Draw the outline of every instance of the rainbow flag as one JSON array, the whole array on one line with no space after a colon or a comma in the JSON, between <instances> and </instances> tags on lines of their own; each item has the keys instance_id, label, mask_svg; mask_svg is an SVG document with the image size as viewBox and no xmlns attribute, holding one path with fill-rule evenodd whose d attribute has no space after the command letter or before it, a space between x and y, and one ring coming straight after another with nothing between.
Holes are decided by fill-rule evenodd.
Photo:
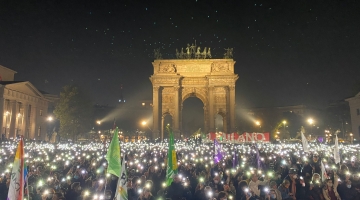
<instances>
[{"instance_id":1,"label":"rainbow flag","mask_svg":"<svg viewBox=\"0 0 360 200\"><path fill-rule=\"evenodd\" d=\"M8 194L7 199L8 200L23 200L24 196L24 190L25 182L27 174L27 168L24 159L24 143L22 137L19 142L14 161L12 169L11 177Z\"/></svg>"}]
</instances>

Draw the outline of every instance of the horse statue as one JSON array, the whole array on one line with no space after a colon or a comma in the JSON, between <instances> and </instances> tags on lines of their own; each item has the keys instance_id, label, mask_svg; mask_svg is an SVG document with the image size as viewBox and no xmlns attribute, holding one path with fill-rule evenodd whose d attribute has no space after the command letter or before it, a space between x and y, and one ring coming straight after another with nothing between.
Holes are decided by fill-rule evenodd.
<instances>
[{"instance_id":1,"label":"horse statue","mask_svg":"<svg viewBox=\"0 0 360 200\"><path fill-rule=\"evenodd\" d=\"M186 48L186 58L189 59L191 58L190 48L191 48L189 44L188 44Z\"/></svg>"},{"instance_id":2,"label":"horse statue","mask_svg":"<svg viewBox=\"0 0 360 200\"><path fill-rule=\"evenodd\" d=\"M175 53L176 59L180 59L180 54L177 48L176 51L176 55Z\"/></svg>"},{"instance_id":3,"label":"horse statue","mask_svg":"<svg viewBox=\"0 0 360 200\"><path fill-rule=\"evenodd\" d=\"M183 50L183 49L182 47L179 55L179 58L182 59L184 58L184 54L185 54Z\"/></svg>"},{"instance_id":4,"label":"horse statue","mask_svg":"<svg viewBox=\"0 0 360 200\"><path fill-rule=\"evenodd\" d=\"M201 54L201 57L204 59L206 59L207 54L207 50L206 52L207 48L206 46Z\"/></svg>"},{"instance_id":5,"label":"horse statue","mask_svg":"<svg viewBox=\"0 0 360 200\"><path fill-rule=\"evenodd\" d=\"M211 53L211 48L208 48L208 50L206 56L211 59L212 58Z\"/></svg>"},{"instance_id":6,"label":"horse statue","mask_svg":"<svg viewBox=\"0 0 360 200\"><path fill-rule=\"evenodd\" d=\"M196 59L200 59L201 55L200 49L202 48L198 47L197 48L197 52L196 50L195 57Z\"/></svg>"}]
</instances>

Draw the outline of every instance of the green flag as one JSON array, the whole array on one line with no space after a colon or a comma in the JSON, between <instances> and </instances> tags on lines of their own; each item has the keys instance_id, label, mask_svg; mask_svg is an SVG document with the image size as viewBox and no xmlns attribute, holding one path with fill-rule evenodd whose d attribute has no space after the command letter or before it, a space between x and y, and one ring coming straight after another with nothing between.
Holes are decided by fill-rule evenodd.
<instances>
[{"instance_id":1,"label":"green flag","mask_svg":"<svg viewBox=\"0 0 360 200\"><path fill-rule=\"evenodd\" d=\"M108 161L108 165L107 172L114 175L118 177L120 177L121 166L120 157L120 147L118 137L118 128L116 127L111 143L110 143L108 151L106 155L106 160Z\"/></svg>"},{"instance_id":2,"label":"green flag","mask_svg":"<svg viewBox=\"0 0 360 200\"><path fill-rule=\"evenodd\" d=\"M172 131L169 129L168 129L170 134L169 141L169 145L167 163L166 181L166 185L168 186L172 183L173 179L173 177L178 171L178 167L177 162L176 153L174 145L174 137Z\"/></svg>"}]
</instances>

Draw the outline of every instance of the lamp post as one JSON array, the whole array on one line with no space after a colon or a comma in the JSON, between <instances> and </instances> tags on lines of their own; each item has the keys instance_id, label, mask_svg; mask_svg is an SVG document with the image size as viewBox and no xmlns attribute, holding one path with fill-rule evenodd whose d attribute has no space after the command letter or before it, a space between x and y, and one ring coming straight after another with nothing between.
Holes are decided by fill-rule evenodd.
<instances>
[{"instance_id":1,"label":"lamp post","mask_svg":"<svg viewBox=\"0 0 360 200\"><path fill-rule=\"evenodd\" d=\"M147 122L145 121L143 121L141 122L142 126L146 126L151 132L152 133L152 129L149 127ZM153 134L151 134L151 135L152 135Z\"/></svg>"},{"instance_id":2,"label":"lamp post","mask_svg":"<svg viewBox=\"0 0 360 200\"><path fill-rule=\"evenodd\" d=\"M49 143L52 135L51 132L51 124L53 120L54 120L52 116L48 116L46 120L47 120L48 124L48 130L47 132Z\"/></svg>"},{"instance_id":3,"label":"lamp post","mask_svg":"<svg viewBox=\"0 0 360 200\"><path fill-rule=\"evenodd\" d=\"M100 130L101 121L99 120L98 120L96 122L98 129L97 127L97 132L95 133L98 133L100 136L101 131ZM95 135L96 135L97 134L95 134Z\"/></svg>"},{"instance_id":4,"label":"lamp post","mask_svg":"<svg viewBox=\"0 0 360 200\"><path fill-rule=\"evenodd\" d=\"M285 119L283 122L282 120L284 131L284 135L286 131L286 125L287 121Z\"/></svg>"},{"instance_id":5,"label":"lamp post","mask_svg":"<svg viewBox=\"0 0 360 200\"><path fill-rule=\"evenodd\" d=\"M353 144L353 135L354 134L350 133L350 143Z\"/></svg>"},{"instance_id":6,"label":"lamp post","mask_svg":"<svg viewBox=\"0 0 360 200\"><path fill-rule=\"evenodd\" d=\"M314 120L311 118L310 117L307 121L310 125L311 131L310 129L310 134L312 134L312 127L314 123Z\"/></svg>"},{"instance_id":7,"label":"lamp post","mask_svg":"<svg viewBox=\"0 0 360 200\"><path fill-rule=\"evenodd\" d=\"M259 132L261 129L261 125L260 121L256 121L255 123L259 128Z\"/></svg>"}]
</instances>

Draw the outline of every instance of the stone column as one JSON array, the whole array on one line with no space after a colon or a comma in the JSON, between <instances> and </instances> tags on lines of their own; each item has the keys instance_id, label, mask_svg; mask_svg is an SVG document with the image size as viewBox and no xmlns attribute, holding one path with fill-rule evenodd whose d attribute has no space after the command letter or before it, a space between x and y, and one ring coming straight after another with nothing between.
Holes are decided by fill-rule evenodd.
<instances>
[{"instance_id":1,"label":"stone column","mask_svg":"<svg viewBox=\"0 0 360 200\"><path fill-rule=\"evenodd\" d=\"M24 138L30 139L30 136L27 128L28 126L28 118L29 120L28 116L29 112L28 114L29 105L27 103L23 103L23 127L22 125L23 134Z\"/></svg>"},{"instance_id":2,"label":"stone column","mask_svg":"<svg viewBox=\"0 0 360 200\"><path fill-rule=\"evenodd\" d=\"M31 117L32 115L30 122L29 120L30 130L30 134L32 139L41 139L41 134L39 137L38 134L38 127L39 129L37 122L37 115L39 114L37 108L37 106L33 105L32 104L31 111Z\"/></svg>"},{"instance_id":3,"label":"stone column","mask_svg":"<svg viewBox=\"0 0 360 200\"><path fill-rule=\"evenodd\" d=\"M228 130L229 132L228 127L228 120L227 115L226 113L223 117L223 129L224 133L227 133L225 134L229 133Z\"/></svg>"},{"instance_id":4,"label":"stone column","mask_svg":"<svg viewBox=\"0 0 360 200\"><path fill-rule=\"evenodd\" d=\"M159 132L160 132L159 127L159 117L160 119L159 112L159 91L160 87L158 86L153 86L153 130L153 139L159 138L160 137Z\"/></svg>"},{"instance_id":5,"label":"stone column","mask_svg":"<svg viewBox=\"0 0 360 200\"><path fill-rule=\"evenodd\" d=\"M11 100L10 102L11 110L11 115L9 133L9 137L15 138L16 136L16 123L17 115L16 111L18 110L16 110L17 104L16 106L17 102L15 100Z\"/></svg>"},{"instance_id":6,"label":"stone column","mask_svg":"<svg viewBox=\"0 0 360 200\"><path fill-rule=\"evenodd\" d=\"M230 128L231 133L236 131L235 122L235 85L231 85L230 87L229 85L229 104L230 104L229 106Z\"/></svg>"},{"instance_id":7,"label":"stone column","mask_svg":"<svg viewBox=\"0 0 360 200\"><path fill-rule=\"evenodd\" d=\"M162 116L161 119L161 141L165 140L164 139L164 116Z\"/></svg>"},{"instance_id":8,"label":"stone column","mask_svg":"<svg viewBox=\"0 0 360 200\"><path fill-rule=\"evenodd\" d=\"M208 117L209 121L209 132L215 132L215 121L214 104L215 104L214 99L214 86L209 86L208 91L209 89L208 95L209 93L209 105L208 109L209 113Z\"/></svg>"},{"instance_id":9,"label":"stone column","mask_svg":"<svg viewBox=\"0 0 360 200\"><path fill-rule=\"evenodd\" d=\"M174 124L174 135L175 137L179 136L179 138L181 138L180 135L180 104L179 106L180 98L179 91L180 87L178 86L174 86L174 114L173 118Z\"/></svg>"}]
</instances>

